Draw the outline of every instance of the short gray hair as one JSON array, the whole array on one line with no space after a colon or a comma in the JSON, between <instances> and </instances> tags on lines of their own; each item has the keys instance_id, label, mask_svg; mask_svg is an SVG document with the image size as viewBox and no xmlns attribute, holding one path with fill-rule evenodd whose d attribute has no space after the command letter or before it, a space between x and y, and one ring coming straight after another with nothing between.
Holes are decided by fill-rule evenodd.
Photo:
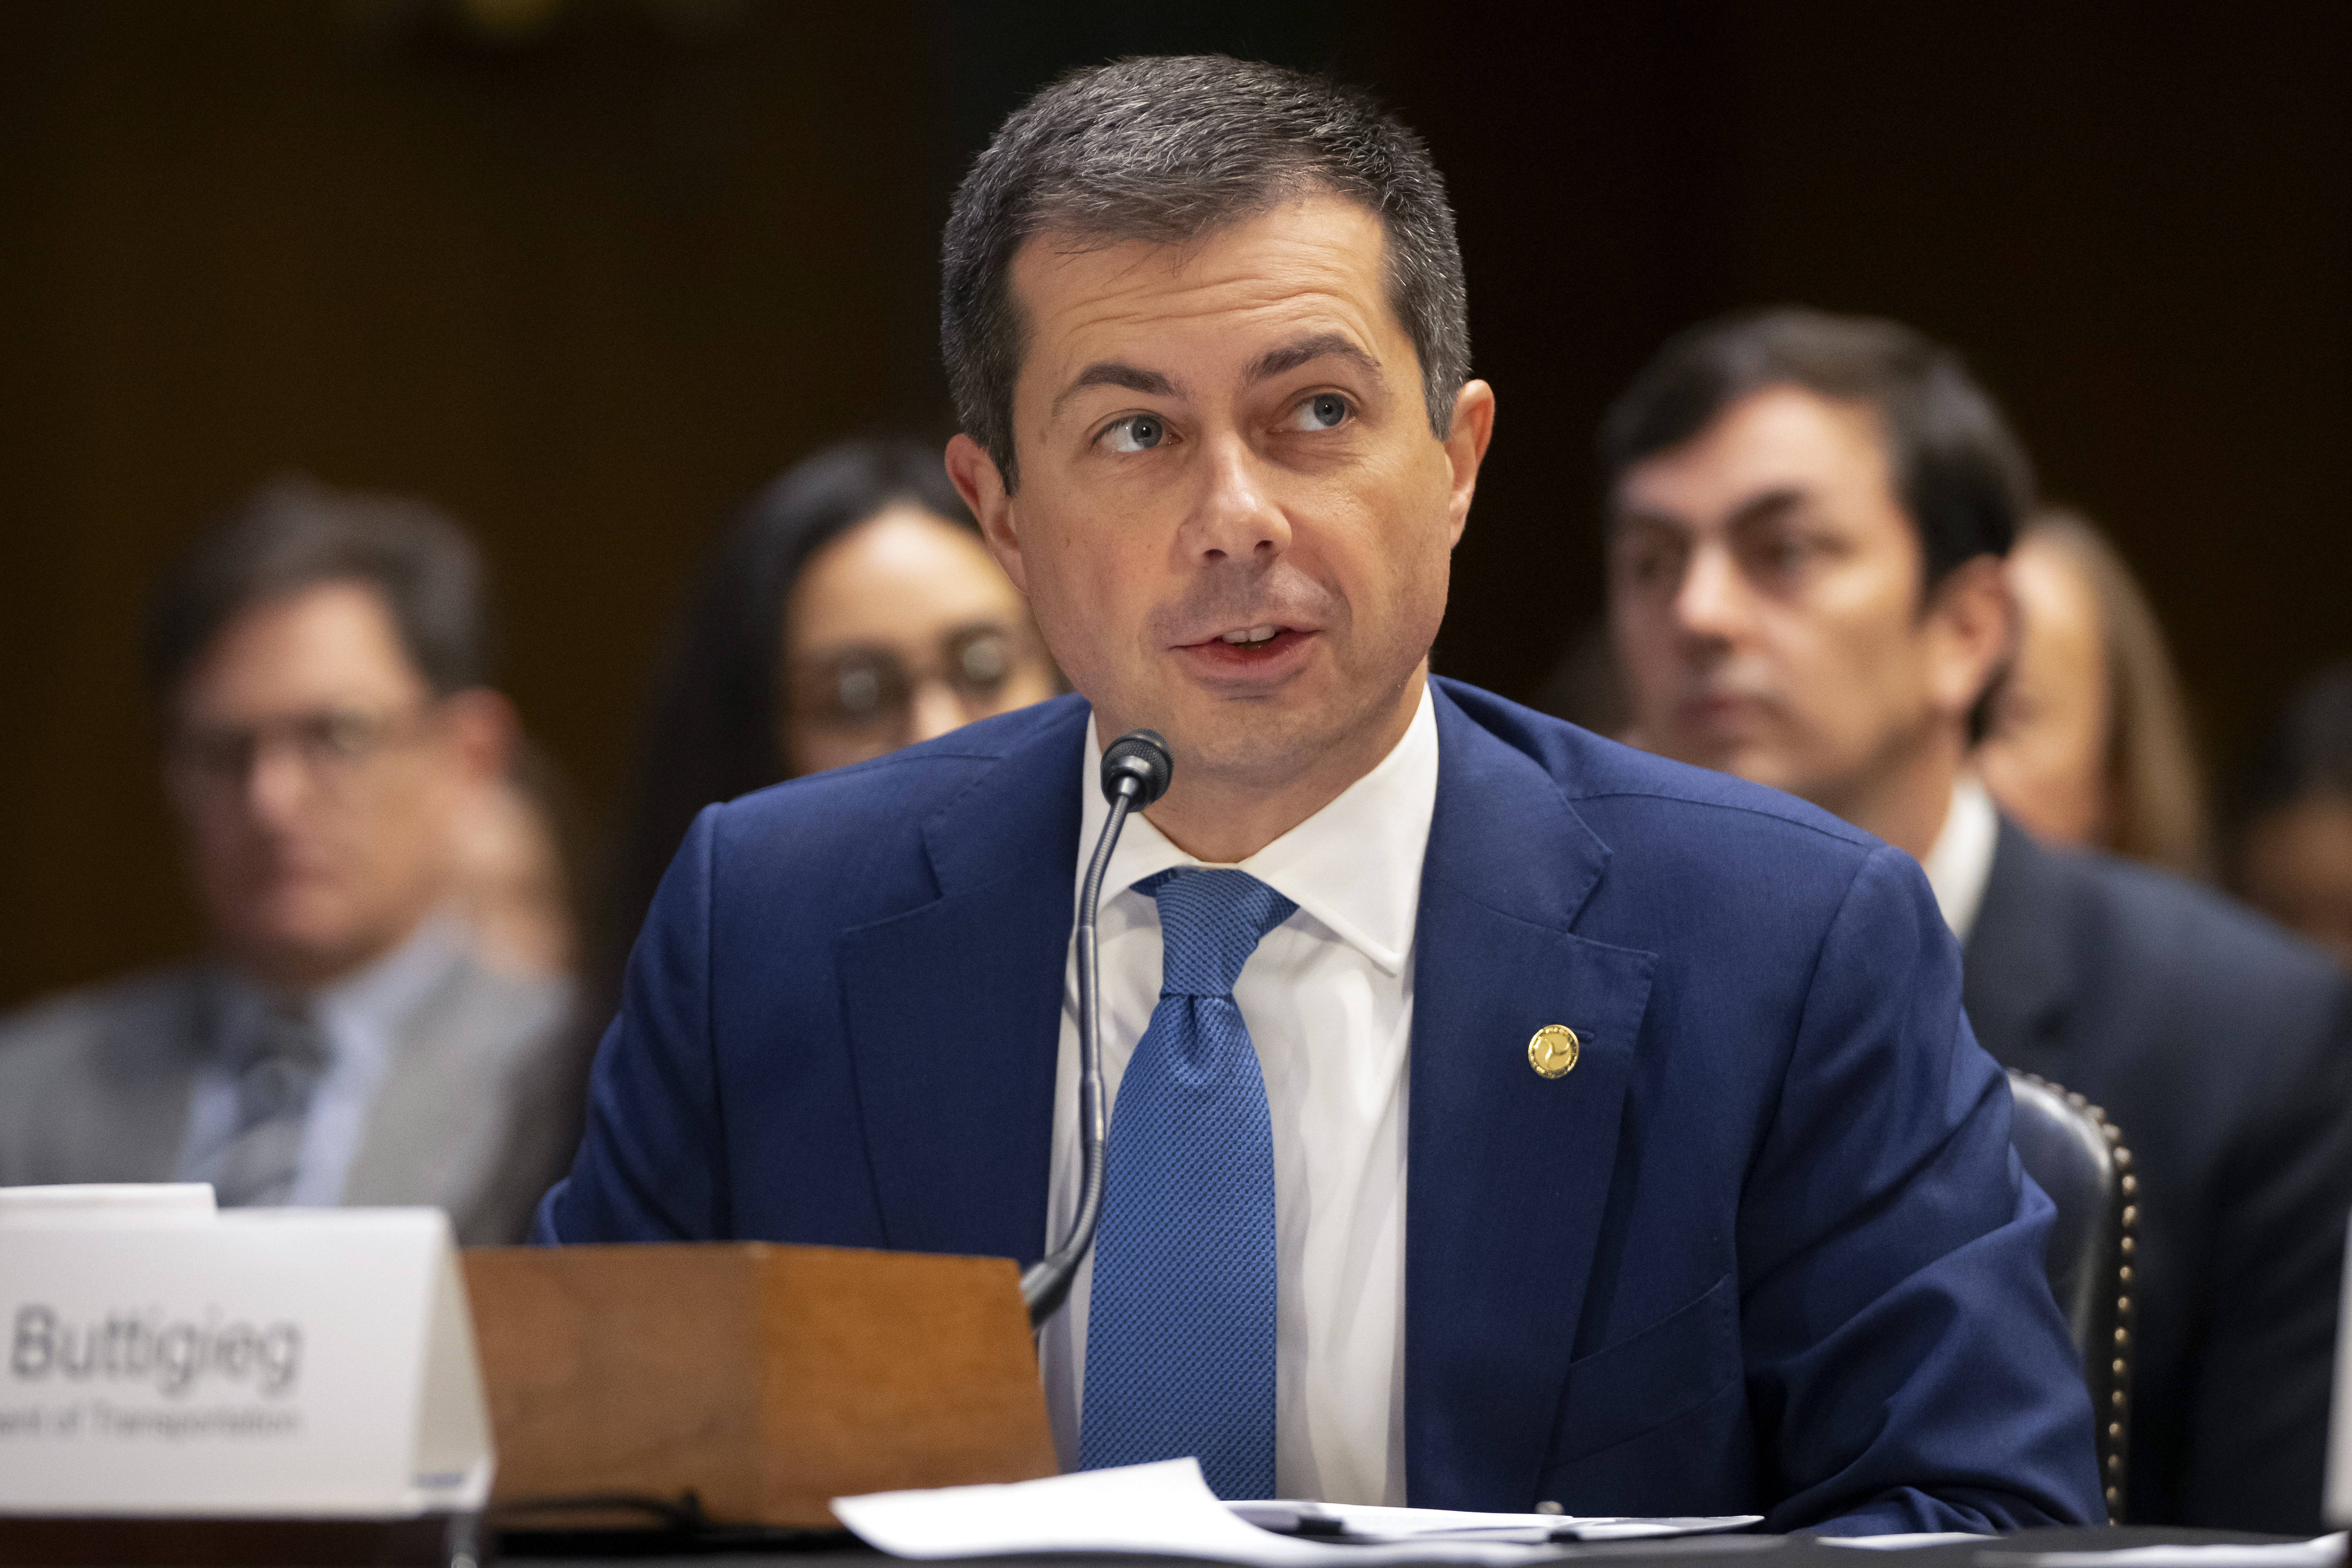
<instances>
[{"instance_id":1,"label":"short gray hair","mask_svg":"<svg viewBox=\"0 0 2352 1568\"><path fill-rule=\"evenodd\" d=\"M1362 203L1383 220L1390 301L1414 344L1432 431L1443 440L1470 367L1466 294L1452 213L1442 179L1422 139L1369 95L1309 73L1218 56L1132 57L1070 73L1040 91L1007 120L960 185L943 239L942 350L962 428L990 453L1011 491L1017 484L1011 403L1028 331L1008 287L1011 264L1024 240L1045 232L1106 246L1131 241L1180 245L1318 189Z\"/></svg>"}]
</instances>

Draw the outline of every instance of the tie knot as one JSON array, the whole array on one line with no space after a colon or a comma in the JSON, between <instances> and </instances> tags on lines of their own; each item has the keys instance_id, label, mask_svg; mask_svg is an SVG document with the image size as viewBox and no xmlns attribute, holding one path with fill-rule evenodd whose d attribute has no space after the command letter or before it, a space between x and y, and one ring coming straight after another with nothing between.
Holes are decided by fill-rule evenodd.
<instances>
[{"instance_id":1,"label":"tie knot","mask_svg":"<svg viewBox=\"0 0 2352 1568\"><path fill-rule=\"evenodd\" d=\"M1288 917L1297 905L1264 883L1239 870L1171 870L1135 884L1152 895L1157 903L1163 930L1163 977L1161 995L1229 997L1238 975L1264 936Z\"/></svg>"},{"instance_id":2,"label":"tie knot","mask_svg":"<svg viewBox=\"0 0 2352 1568\"><path fill-rule=\"evenodd\" d=\"M306 1011L273 1007L264 1025L246 1040L236 1060L241 1071L270 1064L307 1072L324 1065L327 1055L326 1043L319 1025Z\"/></svg>"}]
</instances>

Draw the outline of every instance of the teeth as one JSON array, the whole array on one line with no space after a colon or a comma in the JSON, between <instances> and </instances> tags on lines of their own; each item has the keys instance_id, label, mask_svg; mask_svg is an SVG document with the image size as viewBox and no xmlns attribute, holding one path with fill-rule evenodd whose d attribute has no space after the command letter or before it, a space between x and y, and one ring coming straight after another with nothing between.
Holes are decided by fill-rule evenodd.
<instances>
[{"instance_id":1,"label":"teeth","mask_svg":"<svg viewBox=\"0 0 2352 1568\"><path fill-rule=\"evenodd\" d=\"M1239 644L1265 642L1278 633L1279 627L1267 625L1223 633L1221 640L1230 644Z\"/></svg>"}]
</instances>

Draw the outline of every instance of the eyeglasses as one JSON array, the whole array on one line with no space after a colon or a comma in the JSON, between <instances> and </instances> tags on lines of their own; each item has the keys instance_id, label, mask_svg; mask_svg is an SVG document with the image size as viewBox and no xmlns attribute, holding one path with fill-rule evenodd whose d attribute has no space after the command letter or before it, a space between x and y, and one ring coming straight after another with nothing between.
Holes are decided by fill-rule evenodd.
<instances>
[{"instance_id":1,"label":"eyeglasses","mask_svg":"<svg viewBox=\"0 0 2352 1568\"><path fill-rule=\"evenodd\" d=\"M942 682L958 700L969 719L986 716L1015 673L1037 656L1026 640L998 625L976 625L955 630L942 638L936 664L914 670L892 649L867 647L851 648L792 662L787 670L787 695L792 716L802 722L838 730L870 732L909 726L916 687L928 679Z\"/></svg>"},{"instance_id":2,"label":"eyeglasses","mask_svg":"<svg viewBox=\"0 0 2352 1568\"><path fill-rule=\"evenodd\" d=\"M290 716L245 727L194 727L183 731L168 746L168 763L175 773L201 792L217 794L241 789L262 756L274 749L289 749L311 781L325 789L345 788L384 754L409 746L422 737L436 710L428 705L377 714L355 709L333 708Z\"/></svg>"}]
</instances>

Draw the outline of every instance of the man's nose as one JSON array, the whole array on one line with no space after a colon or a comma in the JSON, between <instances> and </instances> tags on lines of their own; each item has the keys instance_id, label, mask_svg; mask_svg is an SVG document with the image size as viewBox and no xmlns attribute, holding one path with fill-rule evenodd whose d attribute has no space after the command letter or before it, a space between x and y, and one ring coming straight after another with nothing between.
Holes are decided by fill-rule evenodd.
<instances>
[{"instance_id":1,"label":"man's nose","mask_svg":"<svg viewBox=\"0 0 2352 1568\"><path fill-rule=\"evenodd\" d=\"M1190 545L1204 559L1246 561L1269 560L1286 551L1291 540L1290 522L1267 490L1263 465L1245 441L1235 435L1212 444L1202 495L1188 528Z\"/></svg>"},{"instance_id":2,"label":"man's nose","mask_svg":"<svg viewBox=\"0 0 2352 1568\"><path fill-rule=\"evenodd\" d=\"M908 744L936 738L961 727L970 719L961 700L945 682L935 678L918 681L910 697Z\"/></svg>"},{"instance_id":3,"label":"man's nose","mask_svg":"<svg viewBox=\"0 0 2352 1568\"><path fill-rule=\"evenodd\" d=\"M316 785L310 767L296 747L266 742L257 745L250 760L241 793L246 811L255 821L276 826L291 821Z\"/></svg>"},{"instance_id":4,"label":"man's nose","mask_svg":"<svg viewBox=\"0 0 2352 1568\"><path fill-rule=\"evenodd\" d=\"M1673 602L1676 627L1687 640L1710 643L1736 642L1746 622L1749 606L1746 584L1729 550L1719 545L1705 545L1692 552Z\"/></svg>"}]
</instances>

